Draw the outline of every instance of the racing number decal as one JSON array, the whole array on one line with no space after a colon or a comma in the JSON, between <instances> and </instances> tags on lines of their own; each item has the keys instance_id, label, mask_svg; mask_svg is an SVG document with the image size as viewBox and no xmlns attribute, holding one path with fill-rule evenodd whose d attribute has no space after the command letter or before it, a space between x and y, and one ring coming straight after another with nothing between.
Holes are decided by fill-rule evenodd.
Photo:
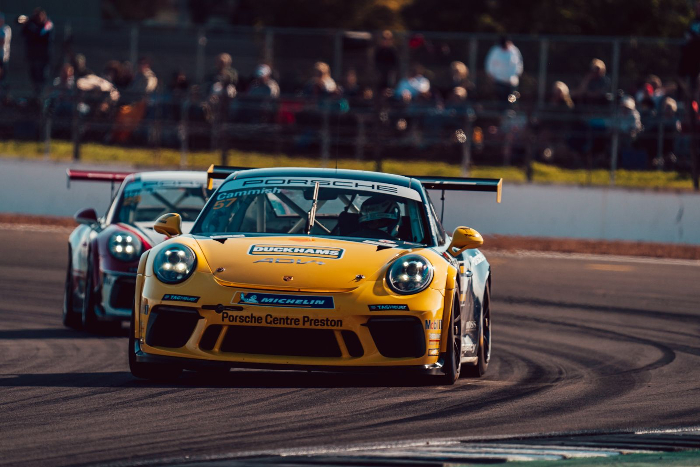
<instances>
[{"instance_id":1,"label":"racing number decal","mask_svg":"<svg viewBox=\"0 0 700 467\"><path fill-rule=\"evenodd\" d=\"M230 207L236 200L236 198L228 198L230 199L216 201L214 205L213 210L217 210L226 207Z\"/></svg>"}]
</instances>

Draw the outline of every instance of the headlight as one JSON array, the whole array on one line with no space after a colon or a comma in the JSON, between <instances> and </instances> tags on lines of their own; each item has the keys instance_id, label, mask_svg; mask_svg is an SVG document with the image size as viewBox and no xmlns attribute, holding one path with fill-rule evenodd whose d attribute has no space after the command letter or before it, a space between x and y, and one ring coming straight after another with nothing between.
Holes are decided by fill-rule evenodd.
<instances>
[{"instance_id":1,"label":"headlight","mask_svg":"<svg viewBox=\"0 0 700 467\"><path fill-rule=\"evenodd\" d=\"M431 283L433 276L433 265L425 258L418 255L407 255L397 259L389 268L387 272L387 283L391 290L399 294L412 294L417 293L425 289Z\"/></svg>"},{"instance_id":2,"label":"headlight","mask_svg":"<svg viewBox=\"0 0 700 467\"><path fill-rule=\"evenodd\" d=\"M121 261L130 262L139 258L142 251L142 245L140 240L135 235L121 231L112 234L109 240L109 250L112 256Z\"/></svg>"},{"instance_id":3,"label":"headlight","mask_svg":"<svg viewBox=\"0 0 700 467\"><path fill-rule=\"evenodd\" d=\"M153 265L154 273L160 281L171 284L182 282L188 278L194 270L196 263L196 254L188 247L181 244L171 244L159 252L155 257Z\"/></svg>"}]
</instances>

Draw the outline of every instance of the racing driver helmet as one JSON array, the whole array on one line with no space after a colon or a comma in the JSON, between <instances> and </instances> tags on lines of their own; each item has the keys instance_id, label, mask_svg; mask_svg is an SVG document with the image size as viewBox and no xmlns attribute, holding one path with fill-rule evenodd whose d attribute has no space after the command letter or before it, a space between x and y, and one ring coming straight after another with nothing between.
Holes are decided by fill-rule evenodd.
<instances>
[{"instance_id":1,"label":"racing driver helmet","mask_svg":"<svg viewBox=\"0 0 700 467\"><path fill-rule=\"evenodd\" d=\"M359 223L362 228L373 230L383 230L392 236L396 236L400 222L401 216L401 212L398 203L390 198L383 196L372 196L363 202L360 209Z\"/></svg>"}]
</instances>

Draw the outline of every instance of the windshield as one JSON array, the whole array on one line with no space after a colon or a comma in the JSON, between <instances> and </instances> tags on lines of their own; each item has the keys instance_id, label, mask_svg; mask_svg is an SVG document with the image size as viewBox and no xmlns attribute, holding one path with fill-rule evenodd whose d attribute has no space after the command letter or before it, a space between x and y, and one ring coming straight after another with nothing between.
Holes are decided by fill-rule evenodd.
<instances>
[{"instance_id":1,"label":"windshield","mask_svg":"<svg viewBox=\"0 0 700 467\"><path fill-rule=\"evenodd\" d=\"M138 180L128 184L124 189L121 203L116 214L117 221L129 224L140 222L152 222L162 215L168 213L176 213L180 214L184 222L193 222L205 204L210 194L203 183L189 180L162 181L146 181Z\"/></svg>"},{"instance_id":2,"label":"windshield","mask_svg":"<svg viewBox=\"0 0 700 467\"><path fill-rule=\"evenodd\" d=\"M405 187L354 180L316 178L312 180L295 177L289 178L231 180L223 184L213 199L207 206L192 231L193 234L218 235L237 233L280 234L305 234L308 214L313 204L315 183L319 182L315 221L310 233L314 235L390 240L426 244L431 242L424 206L417 191Z\"/></svg>"}]
</instances>

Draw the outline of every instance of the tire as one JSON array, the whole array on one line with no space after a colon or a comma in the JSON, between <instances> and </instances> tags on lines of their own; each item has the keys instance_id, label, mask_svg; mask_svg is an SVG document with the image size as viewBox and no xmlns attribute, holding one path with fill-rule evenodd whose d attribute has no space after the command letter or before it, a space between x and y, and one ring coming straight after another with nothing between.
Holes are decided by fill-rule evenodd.
<instances>
[{"instance_id":1,"label":"tire","mask_svg":"<svg viewBox=\"0 0 700 467\"><path fill-rule=\"evenodd\" d=\"M89 332L94 332L98 330L100 324L95 313L95 297L93 279L92 280L93 272L92 273L93 266L90 257L90 252L88 255L88 264L85 284L85 288L82 313L82 325L83 329Z\"/></svg>"},{"instance_id":2,"label":"tire","mask_svg":"<svg viewBox=\"0 0 700 467\"><path fill-rule=\"evenodd\" d=\"M65 326L70 328L77 329L81 328L82 321L80 313L74 310L73 282L71 254L70 247L69 248L67 273L66 277L64 295L62 315L62 321Z\"/></svg>"},{"instance_id":3,"label":"tire","mask_svg":"<svg viewBox=\"0 0 700 467\"><path fill-rule=\"evenodd\" d=\"M448 335L447 340L448 344L448 348L444 358L444 364L443 369L444 373L441 377L441 383L447 385L451 385L455 383L459 377L461 372L461 352L462 348L460 311L459 302L459 293L455 291L453 302L453 306L448 327Z\"/></svg>"},{"instance_id":4,"label":"tire","mask_svg":"<svg viewBox=\"0 0 700 467\"><path fill-rule=\"evenodd\" d=\"M129 367L132 374L135 378L157 381L171 381L177 379L182 372L182 368L172 365L140 362L136 361L135 346L135 310L133 310L130 322L128 345L128 353Z\"/></svg>"},{"instance_id":5,"label":"tire","mask_svg":"<svg viewBox=\"0 0 700 467\"><path fill-rule=\"evenodd\" d=\"M476 378L481 377L486 373L491 357L491 321L490 298L490 287L487 281L484 293L484 297L482 311L479 321L479 329L477 355L477 361L474 365L464 366L464 375Z\"/></svg>"}]
</instances>

